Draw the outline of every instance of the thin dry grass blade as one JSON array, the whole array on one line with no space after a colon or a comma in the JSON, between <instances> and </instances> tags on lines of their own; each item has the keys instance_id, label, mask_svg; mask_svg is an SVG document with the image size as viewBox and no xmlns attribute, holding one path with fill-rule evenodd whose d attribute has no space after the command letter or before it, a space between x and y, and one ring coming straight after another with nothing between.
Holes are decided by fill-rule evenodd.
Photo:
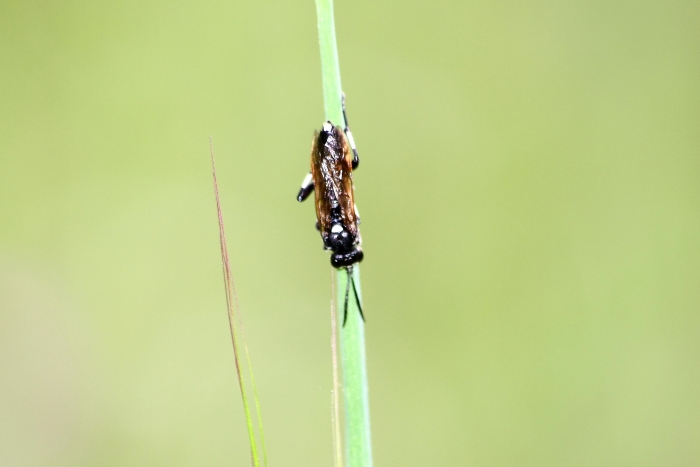
<instances>
[{"instance_id":1,"label":"thin dry grass blade","mask_svg":"<svg viewBox=\"0 0 700 467\"><path fill-rule=\"evenodd\" d=\"M238 307L237 298L233 284L229 258L225 234L223 218L216 175L215 164L212 140L210 139L210 147L213 181L218 217L222 263L225 286L227 309L235 363L241 394L243 401L251 448L251 456L254 467L260 467L258 456L252 417L251 416L241 369L241 364L239 355L238 340L236 329L235 311ZM247 347L244 341L244 346L247 358L248 356ZM248 357L248 364L250 369L250 361ZM256 405L258 405L256 396Z\"/></svg>"}]
</instances>

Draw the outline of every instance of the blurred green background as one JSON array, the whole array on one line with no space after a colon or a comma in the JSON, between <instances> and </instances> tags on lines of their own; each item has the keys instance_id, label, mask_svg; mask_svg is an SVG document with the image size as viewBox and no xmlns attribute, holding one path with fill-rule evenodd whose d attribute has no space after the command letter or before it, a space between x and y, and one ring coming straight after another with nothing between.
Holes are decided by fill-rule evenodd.
<instances>
[{"instance_id":1,"label":"blurred green background","mask_svg":"<svg viewBox=\"0 0 700 467\"><path fill-rule=\"evenodd\" d=\"M350 119L362 159L355 181L366 258L362 266L376 466L696 466L700 464L700 10L699 2L337 1L336 20L342 75ZM314 226L313 203L298 204L294 198L307 168L312 131L324 121L314 1L68 2L3 1L0 7L0 466L249 466L249 451L228 333L207 138L214 138L228 239L265 419L271 466L331 466L329 311L331 266Z\"/></svg>"}]
</instances>

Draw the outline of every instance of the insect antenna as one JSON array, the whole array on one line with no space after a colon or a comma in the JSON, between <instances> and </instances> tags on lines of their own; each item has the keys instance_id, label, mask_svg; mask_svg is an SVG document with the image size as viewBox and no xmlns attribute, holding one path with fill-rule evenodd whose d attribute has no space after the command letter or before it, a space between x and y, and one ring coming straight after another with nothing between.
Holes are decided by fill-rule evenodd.
<instances>
[{"instance_id":1,"label":"insect antenna","mask_svg":"<svg viewBox=\"0 0 700 467\"><path fill-rule=\"evenodd\" d=\"M347 319L347 315L348 303L350 286L352 278L352 266L348 266L346 269L347 273L347 277L346 288L344 303L344 310L343 327L345 326ZM354 287L354 282L353 285Z\"/></svg>"},{"instance_id":2,"label":"insect antenna","mask_svg":"<svg viewBox=\"0 0 700 467\"><path fill-rule=\"evenodd\" d=\"M346 290L345 294L344 307L344 313L343 326L345 326L347 319L347 313L349 298L350 285L352 284L352 287L358 309L364 323L365 319L356 286L354 281L353 268L354 267L350 266L346 267L347 275Z\"/></svg>"},{"instance_id":3,"label":"insect antenna","mask_svg":"<svg viewBox=\"0 0 700 467\"><path fill-rule=\"evenodd\" d=\"M354 279L354 275L351 275L351 277L352 285L356 301L360 315L363 321L364 322L365 322L365 318L363 312L362 306L360 302L359 296L356 288Z\"/></svg>"}]
</instances>

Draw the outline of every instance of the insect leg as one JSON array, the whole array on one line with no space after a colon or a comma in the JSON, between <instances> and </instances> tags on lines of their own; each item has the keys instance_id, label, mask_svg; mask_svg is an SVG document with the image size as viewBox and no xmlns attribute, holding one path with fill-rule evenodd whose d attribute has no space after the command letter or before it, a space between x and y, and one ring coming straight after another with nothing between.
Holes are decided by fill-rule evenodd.
<instances>
[{"instance_id":1,"label":"insect leg","mask_svg":"<svg viewBox=\"0 0 700 467\"><path fill-rule=\"evenodd\" d=\"M302 182L300 190L297 196L297 200L300 202L304 201L314 190L314 184L312 174L308 173Z\"/></svg>"},{"instance_id":2,"label":"insect leg","mask_svg":"<svg viewBox=\"0 0 700 467\"><path fill-rule=\"evenodd\" d=\"M350 130L347 116L346 112L345 101L345 95L343 92L342 97L342 109L344 120L344 131L347 137L351 147L353 154L352 169L354 170L358 167L359 163L359 158L357 150L355 144L354 139Z\"/></svg>"}]
</instances>

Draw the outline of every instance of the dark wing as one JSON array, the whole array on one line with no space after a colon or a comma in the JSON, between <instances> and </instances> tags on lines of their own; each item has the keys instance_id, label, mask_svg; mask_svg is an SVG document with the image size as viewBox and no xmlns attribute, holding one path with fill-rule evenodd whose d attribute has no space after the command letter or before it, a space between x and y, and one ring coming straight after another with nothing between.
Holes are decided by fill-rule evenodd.
<instances>
[{"instance_id":1,"label":"dark wing","mask_svg":"<svg viewBox=\"0 0 700 467\"><path fill-rule=\"evenodd\" d=\"M320 145L320 137L318 131L314 137L311 155L311 171L315 187L316 212L322 237L325 242L330 234L331 224L339 216L344 226L352 236L356 237L358 233L352 181L352 166L353 154L343 130L336 126L333 130L335 143Z\"/></svg>"},{"instance_id":2,"label":"dark wing","mask_svg":"<svg viewBox=\"0 0 700 467\"><path fill-rule=\"evenodd\" d=\"M354 236L357 236L358 232L357 221L354 199L354 189L352 179L352 171L353 153L346 137L340 126L336 127L336 134L339 142L341 143L342 157L338 162L339 168L338 172L340 189L338 198L341 209L344 227Z\"/></svg>"},{"instance_id":3,"label":"dark wing","mask_svg":"<svg viewBox=\"0 0 700 467\"><path fill-rule=\"evenodd\" d=\"M315 203L317 218L322 236L325 240L331 228L331 199L329 196L329 187L324 176L325 171L323 154L318 144L319 134L316 130L313 138L311 154L311 173L314 181L315 189Z\"/></svg>"}]
</instances>

